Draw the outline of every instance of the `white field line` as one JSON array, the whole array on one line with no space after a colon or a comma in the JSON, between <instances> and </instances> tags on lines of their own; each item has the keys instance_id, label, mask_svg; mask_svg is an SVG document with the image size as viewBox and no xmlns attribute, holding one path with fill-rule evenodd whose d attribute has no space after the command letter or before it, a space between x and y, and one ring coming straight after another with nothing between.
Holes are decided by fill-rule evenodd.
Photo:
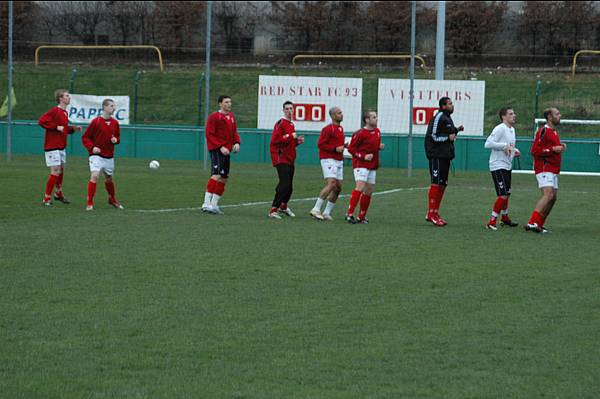
<instances>
[{"instance_id":1,"label":"white field line","mask_svg":"<svg viewBox=\"0 0 600 399\"><path fill-rule=\"evenodd\" d=\"M193 211L200 210L202 207L188 207L186 208L155 209L139 210L132 210L136 212L151 213L163 213L185 211ZM425 187L399 188L377 192L374 192L373 195L382 195L395 193L429 189L429 186ZM254 206L265 205L271 204L273 201L260 201L258 202L249 202L220 206L220 208L234 208ZM290 202L310 201L316 201L317 197L309 197L307 198L291 199ZM349 197L349 194L344 194L339 196L339 198Z\"/></svg>"}]
</instances>

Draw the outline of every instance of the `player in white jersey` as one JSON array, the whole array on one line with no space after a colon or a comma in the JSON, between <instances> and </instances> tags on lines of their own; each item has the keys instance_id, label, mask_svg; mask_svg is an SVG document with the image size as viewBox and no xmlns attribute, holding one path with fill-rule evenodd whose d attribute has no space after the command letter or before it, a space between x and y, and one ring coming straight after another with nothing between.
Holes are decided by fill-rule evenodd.
<instances>
[{"instance_id":1,"label":"player in white jersey","mask_svg":"<svg viewBox=\"0 0 600 399\"><path fill-rule=\"evenodd\" d=\"M492 132L485 142L485 149L491 149L491 153L489 161L489 166L495 186L497 197L494 203L491 217L486 226L489 230L498 230L496 225L498 216L501 215L501 225L513 227L519 224L512 221L508 214L508 203L511 192L511 174L513 157L520 157L520 151L515 147L516 139L514 124L516 120L516 114L512 108L506 107L500 109L498 114L502 122L494 128Z\"/></svg>"}]
</instances>

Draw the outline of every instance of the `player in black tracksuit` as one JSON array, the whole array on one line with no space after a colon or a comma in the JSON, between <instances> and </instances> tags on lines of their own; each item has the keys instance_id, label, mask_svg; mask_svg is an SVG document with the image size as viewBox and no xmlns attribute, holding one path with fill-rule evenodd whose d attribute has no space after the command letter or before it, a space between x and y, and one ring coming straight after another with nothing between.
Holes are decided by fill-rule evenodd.
<instances>
[{"instance_id":1,"label":"player in black tracksuit","mask_svg":"<svg viewBox=\"0 0 600 399\"><path fill-rule=\"evenodd\" d=\"M450 115L454 112L454 106L450 98L444 97L439 100L439 111L429 123L424 142L426 155L429 161L429 167L431 178L431 184L428 195L428 211L426 220L432 223L436 226L443 227L448 223L439 216L439 209L447 183L451 160L455 157L454 142L459 131L464 131L464 126L455 127Z\"/></svg>"}]
</instances>

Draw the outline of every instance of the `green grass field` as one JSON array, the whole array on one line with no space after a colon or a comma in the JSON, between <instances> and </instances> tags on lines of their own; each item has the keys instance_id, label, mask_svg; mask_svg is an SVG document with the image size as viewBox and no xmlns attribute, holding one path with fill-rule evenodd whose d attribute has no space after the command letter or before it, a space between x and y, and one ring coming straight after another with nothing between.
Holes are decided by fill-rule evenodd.
<instances>
[{"instance_id":1,"label":"green grass field","mask_svg":"<svg viewBox=\"0 0 600 399\"><path fill-rule=\"evenodd\" d=\"M600 282L597 215L600 192L597 178L561 176L559 200L548 222L553 233L542 235L526 232L520 227L492 232L483 228L495 196L489 173L457 173L452 177L441 211L450 225L438 229L424 222L428 176L424 170L407 179L405 170L380 169L376 190L405 189L372 198L369 225L348 225L341 220L348 198L341 198L331 223L317 222L308 216L314 197L321 187L320 168L298 166L292 207L298 216L279 221L267 219L268 205L238 206L242 203L271 201L276 181L274 169L266 165L232 164L232 176L221 203L226 215L212 216L191 208L169 212L140 212L150 210L200 207L207 175L199 162L165 161L157 172L147 169L147 159L117 159L116 192L127 210L110 209L100 184L95 212L85 212L87 159L70 157L63 190L74 203L46 209L40 206L47 171L42 156L0 159L0 180L6 191L0 200L1 264L0 294L0 398L556 398L599 398ZM532 175L514 175L512 218L525 222L539 194ZM351 168L346 168L346 195L352 188Z\"/></svg>"},{"instance_id":2,"label":"green grass field","mask_svg":"<svg viewBox=\"0 0 600 399\"><path fill-rule=\"evenodd\" d=\"M37 120L53 103L53 91L58 88L70 88L73 67L77 69L73 85L73 92L84 94L109 95L130 95L132 115L134 107L134 78L138 70L143 70L139 83L138 124L176 124L195 125L199 122L198 92L205 84L200 79L204 72L202 66L167 66L165 73L160 73L157 67L136 67L132 65L106 66L70 65L42 65L38 67L26 63L14 65L14 84L17 98L14 119ZM498 122L497 112L503 106L513 106L518 116L517 134L524 136L531 136L535 109L536 81L541 81L541 94L539 100L539 112L550 106L559 106L564 119L600 119L600 81L596 74L579 74L574 81L569 74L495 70L473 68L472 70L448 70L444 78L459 80L477 79L486 81L486 93L484 130L487 135ZM261 74L280 75L354 77L363 79L363 104L365 108L377 108L377 90L379 78L399 78L408 79L409 75L406 67L391 69L372 66L355 69L339 67L309 69L271 66L253 67L232 67L218 66L212 69L211 84L211 109L217 109L216 99L219 94L226 93L233 97L233 107L240 127L255 128L257 124L258 79ZM563 137L600 137L597 127L579 129L563 126ZM0 95L3 100L7 92L6 65L0 69ZM417 72L417 78L434 79L434 73L430 70ZM202 105L199 113L205 113Z\"/></svg>"}]
</instances>

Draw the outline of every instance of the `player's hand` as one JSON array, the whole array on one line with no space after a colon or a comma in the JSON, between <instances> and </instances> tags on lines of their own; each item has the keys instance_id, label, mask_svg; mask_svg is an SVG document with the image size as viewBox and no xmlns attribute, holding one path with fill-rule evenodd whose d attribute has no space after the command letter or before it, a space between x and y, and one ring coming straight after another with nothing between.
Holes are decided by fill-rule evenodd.
<instances>
[{"instance_id":1,"label":"player's hand","mask_svg":"<svg viewBox=\"0 0 600 399\"><path fill-rule=\"evenodd\" d=\"M371 161L373 158L373 154L366 154L364 159L367 161Z\"/></svg>"},{"instance_id":2,"label":"player's hand","mask_svg":"<svg viewBox=\"0 0 600 399\"><path fill-rule=\"evenodd\" d=\"M566 143L561 143L561 145L563 148L563 152L566 151L567 146Z\"/></svg>"},{"instance_id":3,"label":"player's hand","mask_svg":"<svg viewBox=\"0 0 600 399\"><path fill-rule=\"evenodd\" d=\"M457 136L457 134L449 134L448 138L449 138L450 141L455 141Z\"/></svg>"},{"instance_id":4,"label":"player's hand","mask_svg":"<svg viewBox=\"0 0 600 399\"><path fill-rule=\"evenodd\" d=\"M292 134L293 139L296 139L297 138L297 134L295 132L293 133Z\"/></svg>"},{"instance_id":5,"label":"player's hand","mask_svg":"<svg viewBox=\"0 0 600 399\"><path fill-rule=\"evenodd\" d=\"M112 144L113 142L113 144L117 143L118 139L116 137L112 136L110 140Z\"/></svg>"},{"instance_id":6,"label":"player's hand","mask_svg":"<svg viewBox=\"0 0 600 399\"><path fill-rule=\"evenodd\" d=\"M555 153L561 153L565 151L566 145L559 145L557 146L553 146L552 149Z\"/></svg>"},{"instance_id":7,"label":"player's hand","mask_svg":"<svg viewBox=\"0 0 600 399\"><path fill-rule=\"evenodd\" d=\"M240 148L240 146L237 142L236 144L234 144L232 148L233 152L238 153Z\"/></svg>"},{"instance_id":8,"label":"player's hand","mask_svg":"<svg viewBox=\"0 0 600 399\"><path fill-rule=\"evenodd\" d=\"M101 149L98 147L94 146L92 149L93 154L99 154L101 153Z\"/></svg>"},{"instance_id":9,"label":"player's hand","mask_svg":"<svg viewBox=\"0 0 600 399\"><path fill-rule=\"evenodd\" d=\"M514 145L512 144L507 144L504 149L504 153L508 156L510 156L513 151L514 147Z\"/></svg>"},{"instance_id":10,"label":"player's hand","mask_svg":"<svg viewBox=\"0 0 600 399\"><path fill-rule=\"evenodd\" d=\"M80 126L74 126L74 130L78 132L82 131L82 127Z\"/></svg>"},{"instance_id":11,"label":"player's hand","mask_svg":"<svg viewBox=\"0 0 600 399\"><path fill-rule=\"evenodd\" d=\"M384 143L380 143L379 149L382 150L384 150L385 146L385 144Z\"/></svg>"},{"instance_id":12,"label":"player's hand","mask_svg":"<svg viewBox=\"0 0 600 399\"><path fill-rule=\"evenodd\" d=\"M461 125L456 129L460 132L461 131L464 131L464 126L462 125Z\"/></svg>"},{"instance_id":13,"label":"player's hand","mask_svg":"<svg viewBox=\"0 0 600 399\"><path fill-rule=\"evenodd\" d=\"M223 146L223 147L220 148L221 153L226 156L230 154L230 152L227 148Z\"/></svg>"},{"instance_id":14,"label":"player's hand","mask_svg":"<svg viewBox=\"0 0 600 399\"><path fill-rule=\"evenodd\" d=\"M298 139L298 144L303 144L305 141L305 139L303 135L299 136L298 135L297 141Z\"/></svg>"},{"instance_id":15,"label":"player's hand","mask_svg":"<svg viewBox=\"0 0 600 399\"><path fill-rule=\"evenodd\" d=\"M514 157L520 157L521 153L519 149L515 148L513 149Z\"/></svg>"},{"instance_id":16,"label":"player's hand","mask_svg":"<svg viewBox=\"0 0 600 399\"><path fill-rule=\"evenodd\" d=\"M57 126L57 130L60 132L63 132L64 130L64 126Z\"/></svg>"},{"instance_id":17,"label":"player's hand","mask_svg":"<svg viewBox=\"0 0 600 399\"><path fill-rule=\"evenodd\" d=\"M344 151L345 146L343 145L341 146L339 146L335 148L335 151L339 153L343 153Z\"/></svg>"}]
</instances>

